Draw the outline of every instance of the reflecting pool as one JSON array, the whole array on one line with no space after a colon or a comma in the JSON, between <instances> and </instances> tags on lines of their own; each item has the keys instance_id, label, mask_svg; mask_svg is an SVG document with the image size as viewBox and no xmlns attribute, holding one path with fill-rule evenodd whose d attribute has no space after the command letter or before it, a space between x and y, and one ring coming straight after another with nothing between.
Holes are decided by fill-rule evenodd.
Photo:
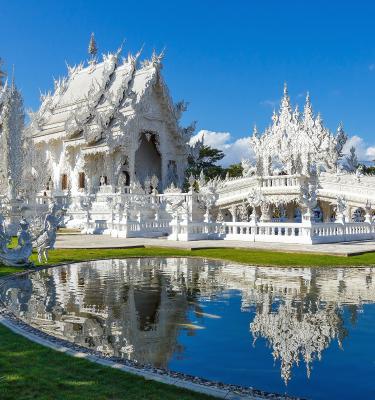
<instances>
[{"instance_id":1,"label":"reflecting pool","mask_svg":"<svg viewBox=\"0 0 375 400\"><path fill-rule=\"evenodd\" d=\"M134 259L85 262L52 268L9 279L0 291L0 299L21 319L49 334L104 353L213 380L314 399L375 399L375 268L280 268L247 266L213 260L178 258L141 258Z\"/></svg>"}]
</instances>

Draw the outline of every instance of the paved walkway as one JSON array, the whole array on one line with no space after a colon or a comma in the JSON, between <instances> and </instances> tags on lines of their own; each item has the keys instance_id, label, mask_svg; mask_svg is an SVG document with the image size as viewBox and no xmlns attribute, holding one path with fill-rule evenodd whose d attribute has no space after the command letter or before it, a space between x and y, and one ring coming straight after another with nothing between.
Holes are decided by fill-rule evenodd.
<instances>
[{"instance_id":1,"label":"paved walkway","mask_svg":"<svg viewBox=\"0 0 375 400\"><path fill-rule=\"evenodd\" d=\"M177 248L190 250L209 248L239 248L268 250L284 252L291 252L327 254L346 256L371 252L375 252L375 241L349 242L344 243L324 244L309 245L299 244L268 243L221 240L207 240L184 242L172 241L165 238L115 238L105 235L76 235L61 234L57 236L56 248L118 248L141 247L149 247L151 246Z\"/></svg>"}]
</instances>

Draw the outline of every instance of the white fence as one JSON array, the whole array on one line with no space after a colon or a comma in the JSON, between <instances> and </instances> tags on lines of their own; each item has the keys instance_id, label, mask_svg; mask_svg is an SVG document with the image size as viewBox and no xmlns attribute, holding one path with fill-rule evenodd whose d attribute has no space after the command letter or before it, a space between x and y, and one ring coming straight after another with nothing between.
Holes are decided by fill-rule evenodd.
<instances>
[{"instance_id":1,"label":"white fence","mask_svg":"<svg viewBox=\"0 0 375 400\"><path fill-rule=\"evenodd\" d=\"M370 240L375 239L375 225L366 222L358 223L313 223L309 224L303 223L292 223L272 222L264 223L244 222L203 223L179 222L174 220L171 224L173 232L169 235L169 239L183 241L213 239L235 240L255 242L270 242L311 244L353 241Z\"/></svg>"},{"instance_id":2,"label":"white fence","mask_svg":"<svg viewBox=\"0 0 375 400\"><path fill-rule=\"evenodd\" d=\"M149 221L140 221L142 222L126 220L120 221L96 220L88 221L88 226L87 233L98 234L108 234L114 237L155 237L167 235L171 232L170 221L165 220Z\"/></svg>"}]
</instances>

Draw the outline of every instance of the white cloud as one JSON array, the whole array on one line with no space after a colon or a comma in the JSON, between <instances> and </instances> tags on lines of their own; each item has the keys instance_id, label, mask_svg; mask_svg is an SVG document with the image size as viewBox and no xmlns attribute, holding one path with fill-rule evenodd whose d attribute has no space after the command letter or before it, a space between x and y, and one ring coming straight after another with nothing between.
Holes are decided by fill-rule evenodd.
<instances>
[{"instance_id":1,"label":"white cloud","mask_svg":"<svg viewBox=\"0 0 375 400\"><path fill-rule=\"evenodd\" d=\"M375 158L375 148L373 145L372 147L368 147L366 150L366 153L367 159L373 161Z\"/></svg>"},{"instance_id":2,"label":"white cloud","mask_svg":"<svg viewBox=\"0 0 375 400\"><path fill-rule=\"evenodd\" d=\"M352 146L354 146L356 150L357 156L360 162L361 161L372 161L375 157L375 146L368 146L364 140L364 139L359 136L355 135L350 137L349 137L343 149L343 153L345 154L349 154L349 151Z\"/></svg>"},{"instance_id":3,"label":"white cloud","mask_svg":"<svg viewBox=\"0 0 375 400\"><path fill-rule=\"evenodd\" d=\"M249 144L249 137L245 137L238 139L234 140L229 132L217 132L206 130L201 130L195 135L191 138L190 143L193 144L204 136L204 143L209 146L222 150L226 156L220 162L223 166L227 166L231 164L238 163L243 159L252 158L253 154Z\"/></svg>"},{"instance_id":4,"label":"white cloud","mask_svg":"<svg viewBox=\"0 0 375 400\"><path fill-rule=\"evenodd\" d=\"M243 137L238 139L234 139L229 132L218 132L206 130L201 130L191 138L190 143L193 144L204 135L204 143L209 146L222 150L226 156L221 161L222 166L227 166L231 164L238 163L243 159L253 159L254 154L249 144L249 137ZM349 137L343 149L343 154L349 154L350 147L354 146L358 157L359 161L371 161L375 159L375 146L369 146L362 137L356 135Z\"/></svg>"},{"instance_id":5,"label":"white cloud","mask_svg":"<svg viewBox=\"0 0 375 400\"><path fill-rule=\"evenodd\" d=\"M274 100L266 99L268 100L264 100L260 102L260 105L269 107L274 108L279 104L279 100Z\"/></svg>"}]
</instances>

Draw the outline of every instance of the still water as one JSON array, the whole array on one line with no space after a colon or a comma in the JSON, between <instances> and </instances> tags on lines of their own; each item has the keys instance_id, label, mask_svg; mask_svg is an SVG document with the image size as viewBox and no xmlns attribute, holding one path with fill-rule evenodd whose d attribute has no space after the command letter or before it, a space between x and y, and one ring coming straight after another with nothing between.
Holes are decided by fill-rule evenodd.
<instances>
[{"instance_id":1,"label":"still water","mask_svg":"<svg viewBox=\"0 0 375 400\"><path fill-rule=\"evenodd\" d=\"M10 279L0 291L0 298L18 317L45 332L103 353L214 380L315 399L375 399L375 268L281 268L246 266L225 262L200 259L170 258L144 258L135 259L86 262L53 268Z\"/></svg>"}]
</instances>

